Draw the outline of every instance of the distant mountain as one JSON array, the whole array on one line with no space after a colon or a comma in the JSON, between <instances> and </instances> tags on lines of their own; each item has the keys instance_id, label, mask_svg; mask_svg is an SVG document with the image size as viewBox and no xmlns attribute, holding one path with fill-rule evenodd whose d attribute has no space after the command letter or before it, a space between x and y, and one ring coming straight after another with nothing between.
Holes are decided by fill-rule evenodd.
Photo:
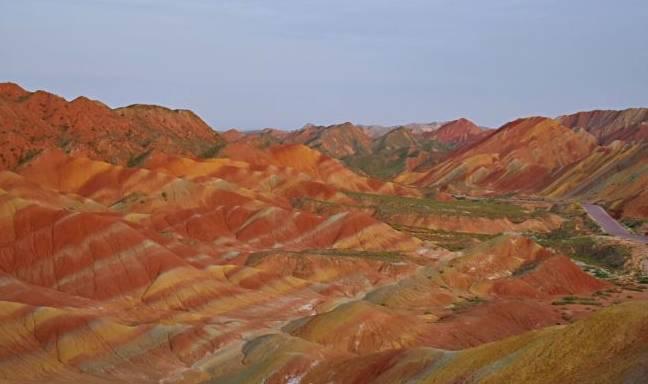
<instances>
[{"instance_id":1,"label":"distant mountain","mask_svg":"<svg viewBox=\"0 0 648 384\"><path fill-rule=\"evenodd\" d=\"M246 132L243 137L234 137L233 142L243 142L260 147L289 143L306 145L334 158L339 159L352 168L367 175L384 179L389 179L406 170L426 170L446 157L449 153L472 143L485 136L488 131L465 119L461 119L444 123L415 123L392 127L372 125L357 125L349 122L327 126L308 124L299 130L289 132L285 131L267 130ZM229 137L233 137L230 132Z\"/></svg>"},{"instance_id":2,"label":"distant mountain","mask_svg":"<svg viewBox=\"0 0 648 384\"><path fill-rule=\"evenodd\" d=\"M562 125L575 129L584 129L596 137L600 144L606 145L611 143L615 140L622 140L628 142L635 142L648 140L648 108L634 108L619 111L613 110L599 110L575 113L576 114L562 116L558 118Z\"/></svg>"},{"instance_id":3,"label":"distant mountain","mask_svg":"<svg viewBox=\"0 0 648 384\"><path fill-rule=\"evenodd\" d=\"M134 105L122 108L112 109L100 102L81 97L68 101L56 95L43 91L29 92L12 83L2 83L0 87L0 125L2 132L0 143L0 168L12 168L27 161L45 149L56 148L69 153L76 153L117 164L133 164L140 161L154 151L193 156L212 156L225 144L223 138L190 110L173 110L163 107L148 105Z\"/></svg>"},{"instance_id":4,"label":"distant mountain","mask_svg":"<svg viewBox=\"0 0 648 384\"><path fill-rule=\"evenodd\" d=\"M192 112L142 104L116 109L83 97L69 101L45 92L28 92L12 83L0 86L0 293L0 380L3 384L132 383L474 383L478 382L571 383L645 383L648 356L648 292L645 288L648 266L643 239L600 236L577 201L596 201L637 228L645 228L648 211L647 143L639 137L600 146L593 133L628 129L568 127L553 119L539 117L516 120L497 130L485 131L463 118L427 131L401 125L374 137L358 125L307 126L296 132L267 129L247 133L231 130L218 135ZM497 195L498 199L469 198L458 194Z\"/></svg>"},{"instance_id":5,"label":"distant mountain","mask_svg":"<svg viewBox=\"0 0 648 384\"><path fill-rule=\"evenodd\" d=\"M415 134L421 134L427 132L431 132L437 129L442 126L445 122L433 122L429 123L412 123L401 125L390 126L374 125L358 125L363 128L368 135L373 138L377 138L395 129L400 128L405 128L410 130Z\"/></svg>"},{"instance_id":6,"label":"distant mountain","mask_svg":"<svg viewBox=\"0 0 648 384\"><path fill-rule=\"evenodd\" d=\"M558 199L576 198L583 200L600 202L619 217L648 217L648 178L645 171L648 164L648 146L643 135L645 123L642 119L645 110L627 110L623 111L587 112L557 119L537 117L516 120L497 130L479 132L475 129L473 142L450 154L447 159L426 171L407 171L398 176L397 181L408 184L413 183L421 187L435 188L463 194L496 195L515 193L536 194ZM446 137L443 127L432 133L439 139ZM562 125L563 120L571 126Z\"/></svg>"},{"instance_id":7,"label":"distant mountain","mask_svg":"<svg viewBox=\"0 0 648 384\"><path fill-rule=\"evenodd\" d=\"M436 130L422 133L423 137L436 140L442 143L456 147L460 147L465 145L469 145L489 135L493 131L479 127L471 121L463 118L448 122L442 125Z\"/></svg>"},{"instance_id":8,"label":"distant mountain","mask_svg":"<svg viewBox=\"0 0 648 384\"><path fill-rule=\"evenodd\" d=\"M221 133L221 134L224 140L229 143L231 142L235 142L240 140L246 136L246 134L236 129L230 129L228 130Z\"/></svg>"},{"instance_id":9,"label":"distant mountain","mask_svg":"<svg viewBox=\"0 0 648 384\"><path fill-rule=\"evenodd\" d=\"M363 129L349 122L328 126L323 126L307 125L300 130L290 132L284 139L284 143L292 143L305 144L326 154L335 158L342 158L355 155L366 154L370 152L372 140Z\"/></svg>"},{"instance_id":10,"label":"distant mountain","mask_svg":"<svg viewBox=\"0 0 648 384\"><path fill-rule=\"evenodd\" d=\"M473 190L496 193L535 191L549 183L554 173L567 166L588 156L596 146L596 139L585 131L576 132L549 118L534 117L514 121L497 130L481 141L452 155L446 160L422 175L401 175L400 182L413 182L421 186L436 186L466 192Z\"/></svg>"}]
</instances>

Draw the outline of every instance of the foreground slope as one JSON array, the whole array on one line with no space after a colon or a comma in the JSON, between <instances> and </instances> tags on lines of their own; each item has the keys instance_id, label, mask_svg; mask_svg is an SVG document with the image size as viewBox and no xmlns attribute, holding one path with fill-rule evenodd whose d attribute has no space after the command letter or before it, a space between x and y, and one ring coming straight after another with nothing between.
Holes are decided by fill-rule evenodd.
<instances>
[{"instance_id":1,"label":"foreground slope","mask_svg":"<svg viewBox=\"0 0 648 384\"><path fill-rule=\"evenodd\" d=\"M590 318L567 326L559 326L525 334L475 348L455 353L432 349L419 349L399 350L377 353L344 361L320 365L304 376L304 382L317 383L335 382L340 383L402 383L409 382L432 383L494 383L513 382L536 383L643 383L648 372L648 302L633 302L612 307L602 311ZM611 329L617 329L614 335L609 334ZM620 323L625 324L621 330L617 328Z\"/></svg>"}]
</instances>

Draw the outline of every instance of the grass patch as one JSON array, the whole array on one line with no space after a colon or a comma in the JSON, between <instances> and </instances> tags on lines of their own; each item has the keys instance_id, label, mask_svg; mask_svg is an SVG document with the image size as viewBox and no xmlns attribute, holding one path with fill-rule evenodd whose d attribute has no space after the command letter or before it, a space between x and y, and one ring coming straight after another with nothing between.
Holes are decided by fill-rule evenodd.
<instances>
[{"instance_id":1,"label":"grass patch","mask_svg":"<svg viewBox=\"0 0 648 384\"><path fill-rule=\"evenodd\" d=\"M605 279L610 278L610 274L606 271L601 269L596 269L594 272L594 276L597 278L601 279Z\"/></svg>"},{"instance_id":2,"label":"grass patch","mask_svg":"<svg viewBox=\"0 0 648 384\"><path fill-rule=\"evenodd\" d=\"M451 309L455 313L467 311L469 309L485 302L485 300L480 297L476 296L472 296L474 297L469 297L462 301L455 303L452 304Z\"/></svg>"},{"instance_id":3,"label":"grass patch","mask_svg":"<svg viewBox=\"0 0 648 384\"><path fill-rule=\"evenodd\" d=\"M370 176L385 180L391 179L400 173L404 170L408 153L408 148L402 148L390 153L378 153L363 155L358 155L347 157L342 160L346 165L353 169L359 170Z\"/></svg>"},{"instance_id":4,"label":"grass patch","mask_svg":"<svg viewBox=\"0 0 648 384\"><path fill-rule=\"evenodd\" d=\"M640 233L640 230L644 224L648 223L648 220L644 219L636 218L623 218L620 220L623 225L628 228L632 231L636 233Z\"/></svg>"},{"instance_id":5,"label":"grass patch","mask_svg":"<svg viewBox=\"0 0 648 384\"><path fill-rule=\"evenodd\" d=\"M496 218L507 218L515 222L520 222L543 212L536 213L527 211L518 205L489 199L477 200L440 201L426 198L419 198L389 195L384 195L354 192L346 192L347 195L358 201L364 206L375 208L381 218L387 218L396 214L428 214Z\"/></svg>"},{"instance_id":6,"label":"grass patch","mask_svg":"<svg viewBox=\"0 0 648 384\"><path fill-rule=\"evenodd\" d=\"M532 271L538 266L540 265L540 261L531 261L522 265L512 272L513 277L514 276L520 276Z\"/></svg>"},{"instance_id":7,"label":"grass patch","mask_svg":"<svg viewBox=\"0 0 648 384\"><path fill-rule=\"evenodd\" d=\"M209 147L199 154L199 157L203 159L215 158L226 145L226 143L224 142L220 142L216 144Z\"/></svg>"},{"instance_id":8,"label":"grass patch","mask_svg":"<svg viewBox=\"0 0 648 384\"><path fill-rule=\"evenodd\" d=\"M137 155L132 155L129 159L127 163L127 166L131 168L140 166L143 162L147 159L151 152L150 148L149 150L143 152Z\"/></svg>"},{"instance_id":9,"label":"grass patch","mask_svg":"<svg viewBox=\"0 0 648 384\"><path fill-rule=\"evenodd\" d=\"M580 204L572 203L567 204L554 204L550 210L550 212L557 214L564 218L566 221L563 225L562 229L571 232L570 236L574 236L577 234L602 234L603 232L598 225L586 212ZM580 229L576 232L577 222Z\"/></svg>"},{"instance_id":10,"label":"grass patch","mask_svg":"<svg viewBox=\"0 0 648 384\"><path fill-rule=\"evenodd\" d=\"M246 264L252 266L259 264L264 258L272 255L279 254L294 256L310 255L334 257L344 257L368 259L377 261L394 262L398 262L403 260L403 256L399 252L391 251L367 251L347 249L308 249L310 250L296 251L271 250L252 253L248 258Z\"/></svg>"},{"instance_id":11,"label":"grass patch","mask_svg":"<svg viewBox=\"0 0 648 384\"><path fill-rule=\"evenodd\" d=\"M407 233L409 235L424 240L432 241L439 246L452 251L459 251L470 247L474 245L476 241L481 242L489 240L498 236L496 235L470 233L445 231L428 229L428 228L403 225L399 224L389 224L395 229L401 232Z\"/></svg>"},{"instance_id":12,"label":"grass patch","mask_svg":"<svg viewBox=\"0 0 648 384\"><path fill-rule=\"evenodd\" d=\"M596 266L617 270L622 268L626 260L631 254L630 250L625 246L617 244L609 244L595 241L591 236L575 230L573 221L566 221L560 228L545 234L538 234L534 236L538 243L546 247L551 247L572 258ZM604 271L597 272L599 274L608 273Z\"/></svg>"},{"instance_id":13,"label":"grass patch","mask_svg":"<svg viewBox=\"0 0 648 384\"><path fill-rule=\"evenodd\" d=\"M17 165L19 166L23 165L27 163L33 159L43 151L42 149L30 149L26 151L25 151L18 160Z\"/></svg>"},{"instance_id":14,"label":"grass patch","mask_svg":"<svg viewBox=\"0 0 648 384\"><path fill-rule=\"evenodd\" d=\"M358 208L363 208L359 206L327 201L314 199L307 197L298 197L291 200L291 206L296 209L305 209L318 214L329 214L332 212L339 212L352 210Z\"/></svg>"},{"instance_id":15,"label":"grass patch","mask_svg":"<svg viewBox=\"0 0 648 384\"><path fill-rule=\"evenodd\" d=\"M603 305L595 299L597 298L587 297L570 296L566 296L556 301L552 302L552 305L558 305L556 306L567 305L577 305L598 306Z\"/></svg>"},{"instance_id":16,"label":"grass patch","mask_svg":"<svg viewBox=\"0 0 648 384\"><path fill-rule=\"evenodd\" d=\"M368 251L344 249L314 249L310 250L306 250L299 252L302 254L310 254L326 256L343 257L363 258L383 261L394 262L402 261L403 257L399 252L393 251Z\"/></svg>"}]
</instances>

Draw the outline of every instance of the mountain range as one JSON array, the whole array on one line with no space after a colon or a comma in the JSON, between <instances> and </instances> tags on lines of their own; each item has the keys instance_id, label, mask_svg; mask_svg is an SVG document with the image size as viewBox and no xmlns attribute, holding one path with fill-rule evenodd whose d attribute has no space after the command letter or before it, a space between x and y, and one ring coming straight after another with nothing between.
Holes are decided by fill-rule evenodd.
<instances>
[{"instance_id":1,"label":"mountain range","mask_svg":"<svg viewBox=\"0 0 648 384\"><path fill-rule=\"evenodd\" d=\"M14 83L0 84L0 380L4 383L287 383L643 383L648 374L648 250L645 239L648 223L648 109L582 112L560 117L523 117L491 130L463 118L446 122L384 127L345 123L327 126L307 125L298 130L215 131L194 112L140 104L115 109L83 96L70 101L45 91L28 92ZM586 208L597 203L633 237L605 233L605 226Z\"/></svg>"}]
</instances>

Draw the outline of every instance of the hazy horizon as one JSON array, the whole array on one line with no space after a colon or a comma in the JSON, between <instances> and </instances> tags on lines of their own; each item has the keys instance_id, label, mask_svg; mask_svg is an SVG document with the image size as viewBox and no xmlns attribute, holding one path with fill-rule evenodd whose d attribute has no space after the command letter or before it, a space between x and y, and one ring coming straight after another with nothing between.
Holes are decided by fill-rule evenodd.
<instances>
[{"instance_id":1,"label":"hazy horizon","mask_svg":"<svg viewBox=\"0 0 648 384\"><path fill-rule=\"evenodd\" d=\"M83 95L116 107L140 102L193 110L216 130L274 128L292 130L309 123L325 125L350 121L358 124L387 126L468 118L480 125L496 128L513 119L533 115L555 116L591 109L622 109L648 106L648 24L648 2L637 0L608 1L504 0L485 3L476 1L416 0L405 3L385 0L331 1L280 0L270 3L257 0L222 1L120 0L62 0L55 3L39 0L0 3L0 40L4 48L0 68L0 81L15 82L29 90L43 89L70 99Z\"/></svg>"}]
</instances>

